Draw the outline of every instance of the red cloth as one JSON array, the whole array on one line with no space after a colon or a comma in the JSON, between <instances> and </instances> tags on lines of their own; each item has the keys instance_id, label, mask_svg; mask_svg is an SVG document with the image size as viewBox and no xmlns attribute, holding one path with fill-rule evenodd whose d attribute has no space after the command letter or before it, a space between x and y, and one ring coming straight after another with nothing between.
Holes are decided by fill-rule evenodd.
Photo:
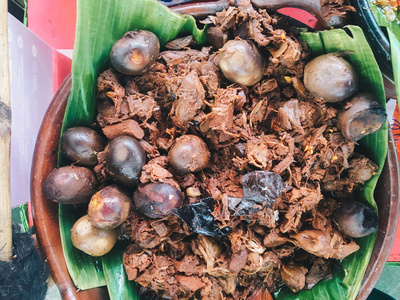
<instances>
[{"instance_id":1,"label":"red cloth","mask_svg":"<svg viewBox=\"0 0 400 300\"><path fill-rule=\"evenodd\" d=\"M394 112L393 119L392 129L396 145L398 158L400 162L400 150L399 152L400 146L400 117L399 108L397 104ZM395 262L400 262L400 219L399 217L398 223L397 230L393 246L391 250L391 252L389 256L388 261Z\"/></svg>"},{"instance_id":2,"label":"red cloth","mask_svg":"<svg viewBox=\"0 0 400 300\"><path fill-rule=\"evenodd\" d=\"M75 35L76 13L76 0L29 0L27 13L28 17L28 28L30 29L37 35L53 48L53 92L55 93L61 83L70 71L71 67L71 60L67 57L57 51L57 49L73 49Z\"/></svg>"},{"instance_id":3,"label":"red cloth","mask_svg":"<svg viewBox=\"0 0 400 300\"><path fill-rule=\"evenodd\" d=\"M76 8L76 0L29 0L27 9L28 23L28 27L47 43L55 49L73 49L75 34Z\"/></svg>"},{"instance_id":4,"label":"red cloth","mask_svg":"<svg viewBox=\"0 0 400 300\"><path fill-rule=\"evenodd\" d=\"M68 57L61 53L55 50L53 52L53 93L55 93L63 81L70 72L71 70L72 60Z\"/></svg>"}]
</instances>

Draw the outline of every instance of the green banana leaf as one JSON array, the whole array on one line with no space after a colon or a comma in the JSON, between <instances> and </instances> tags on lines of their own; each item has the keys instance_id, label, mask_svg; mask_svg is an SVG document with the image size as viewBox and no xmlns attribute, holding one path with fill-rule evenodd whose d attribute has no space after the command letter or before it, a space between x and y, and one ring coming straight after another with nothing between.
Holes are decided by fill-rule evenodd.
<instances>
[{"instance_id":1,"label":"green banana leaf","mask_svg":"<svg viewBox=\"0 0 400 300\"><path fill-rule=\"evenodd\" d=\"M359 75L359 90L372 93L377 96L382 105L386 106L386 102L382 76L373 54L369 46L361 29L355 26L348 26L343 29L339 29L314 33L302 33L301 35L311 48L313 57L321 54L348 50L352 52L346 59L349 60ZM376 234L372 234L368 236L357 240L360 249L342 262L343 270L335 270L333 279L318 283L312 290L303 290L296 294L292 293L289 289L285 288L280 290L275 296L277 300L283 299L287 300L302 299L306 300L333 299L355 299L361 286L362 280L373 250L376 238ZM382 129L375 133L365 137L360 142L359 151L365 154L373 160L379 167L377 174L365 184L363 191L359 196L360 200L367 203L377 211L377 208L373 193L378 179L383 167L386 158L388 146L388 128L386 124Z\"/></svg>"},{"instance_id":2,"label":"green banana leaf","mask_svg":"<svg viewBox=\"0 0 400 300\"><path fill-rule=\"evenodd\" d=\"M189 33L193 35L199 45L206 41L206 32L197 28L195 19L190 16L184 16L174 13L165 6L152 0L111 0L104 1L90 0L78 0L77 7L77 24L72 67L72 86L63 122L62 132L71 127L79 125L86 126L93 124L95 117L96 102L95 97L95 92L97 77L100 72L109 66L109 53L114 42L118 39L127 31L137 29L148 29L157 35L162 46L180 34ZM128 299L136 299L134 288L131 288L121 269L122 264L118 264L116 259L111 259L108 255L102 262L100 258L94 258L76 249L72 244L70 237L70 229L78 218L76 213L72 207L67 205L59 205L59 213L60 233L66 262L70 275L75 285L81 290L107 285L110 293L116 299L127 299L123 296L129 295ZM65 164L63 157L59 154L59 165ZM110 280L112 272L121 276L114 276L114 281ZM115 256L120 254L113 252ZM103 273L103 267L107 272Z\"/></svg>"},{"instance_id":3,"label":"green banana leaf","mask_svg":"<svg viewBox=\"0 0 400 300\"><path fill-rule=\"evenodd\" d=\"M134 300L139 300L140 298L138 292L137 284L133 282L129 282L125 271L122 258L124 251L129 244L125 242L119 241L113 248L111 251L102 257L102 261L103 265L104 273L106 279L108 292L111 300L121 300L125 299Z\"/></svg>"},{"instance_id":4,"label":"green banana leaf","mask_svg":"<svg viewBox=\"0 0 400 300\"><path fill-rule=\"evenodd\" d=\"M76 287L81 290L84 290L106 285L106 281L103 272L101 259L90 256L74 247L72 243L70 231L75 222L83 214L75 210L73 206L69 205L63 205L59 204L59 221L60 233L63 251L64 256L69 273Z\"/></svg>"},{"instance_id":5,"label":"green banana leaf","mask_svg":"<svg viewBox=\"0 0 400 300\"><path fill-rule=\"evenodd\" d=\"M372 0L368 0L371 11L375 18L379 26L385 27L389 29L399 38L400 38L400 24L396 21L390 22L382 12L382 9L381 9L372 3ZM400 10L397 10L396 15L397 13L397 19L400 20Z\"/></svg>"},{"instance_id":6,"label":"green banana leaf","mask_svg":"<svg viewBox=\"0 0 400 300\"><path fill-rule=\"evenodd\" d=\"M395 81L397 100L400 105L400 51L400 44L399 40L389 28L387 30L391 47L392 69L393 67L394 83ZM400 37L400 33L398 36Z\"/></svg>"},{"instance_id":7,"label":"green banana leaf","mask_svg":"<svg viewBox=\"0 0 400 300\"><path fill-rule=\"evenodd\" d=\"M95 111L95 92L97 77L100 71L104 70L109 64L109 54L112 46L126 31L137 29L145 29L151 31L157 35L162 46L182 33L191 33L199 44L203 44L206 39L206 31L197 29L195 19L190 16L184 16L174 13L165 6L152 0L109 0L105 1L85 0L78 0L77 13L77 24L72 67L72 85L62 130L78 125L91 125L94 119Z\"/></svg>"},{"instance_id":8,"label":"green banana leaf","mask_svg":"<svg viewBox=\"0 0 400 300\"><path fill-rule=\"evenodd\" d=\"M398 21L396 21L400 19L400 9L397 10L396 15L397 13L397 20L395 21L391 22L387 20L386 16L382 12L382 10L373 4L370 0L369 3L370 8L379 26L387 29L387 33L389 38L391 50L391 55L393 72L396 89L397 100L400 105L400 68L399 64L400 44L400 25Z\"/></svg>"},{"instance_id":9,"label":"green banana leaf","mask_svg":"<svg viewBox=\"0 0 400 300\"><path fill-rule=\"evenodd\" d=\"M205 32L197 28L193 18L186 16L179 16L160 4L152 0L115 0L111 1L78 0L78 14L72 71L72 87L64 119L62 130L79 125L91 125L94 121L96 101L95 96L96 79L99 73L109 66L108 54L113 43L127 31L135 29L147 29L155 33L163 44L180 34L190 32L201 45L205 40ZM60 228L65 257L70 274L76 285L82 289L106 284L112 299L137 299L137 290L127 279L122 266L122 251L117 247L99 261L75 249L70 240L69 232L76 218L72 207L60 205ZM344 33L303 34L303 38L308 42L315 53L330 52L341 50L353 50L352 61L359 64L355 68L362 73L361 82L384 101L382 79L378 78L380 73L367 45L364 38L356 27L350 27L353 38ZM343 262L344 270L337 270L333 280L320 283L311 291L305 291L294 296L287 293L287 298L284 291L277 295L278 299L336 299L354 298L360 286L362 277L369 260L376 236L370 236L359 241L363 248L353 256ZM371 137L361 142L366 152L381 167L386 156L387 134L386 126L375 137ZM377 179L372 179L365 187L362 198L376 207L372 195ZM347 49L347 45L353 45L354 48ZM340 42L343 38L345 42L343 46ZM339 49L333 49L335 44ZM333 44L329 47L329 40Z\"/></svg>"}]
</instances>

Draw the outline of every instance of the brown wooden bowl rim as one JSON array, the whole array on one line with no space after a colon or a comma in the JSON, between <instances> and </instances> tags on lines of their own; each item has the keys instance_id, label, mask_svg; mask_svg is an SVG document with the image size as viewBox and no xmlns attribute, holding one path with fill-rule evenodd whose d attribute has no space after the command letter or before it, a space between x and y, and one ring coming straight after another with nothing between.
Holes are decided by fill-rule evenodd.
<instances>
[{"instance_id":1,"label":"brown wooden bowl rim","mask_svg":"<svg viewBox=\"0 0 400 300\"><path fill-rule=\"evenodd\" d=\"M45 198L42 188L43 182L52 169L56 167L58 145L63 117L71 85L71 78L69 74L59 88L48 108L39 131L33 158L31 181L31 195L33 211L33 215L38 241L44 255L47 260L51 276L58 287L64 299L107 299L108 295L105 287L78 292L71 279L68 272L62 250L59 232L57 204ZM395 143L390 129L388 154L383 171L378 183L378 187L383 186L382 190L389 199L389 205L385 205L376 196L380 216L384 215L388 216L387 222L380 217L376 243L361 286L357 299L362 300L366 299L378 280L388 258L395 238L400 205L399 197L400 173ZM197 9L196 5L185 5L180 9L186 13Z\"/></svg>"},{"instance_id":2,"label":"brown wooden bowl rim","mask_svg":"<svg viewBox=\"0 0 400 300\"><path fill-rule=\"evenodd\" d=\"M53 131L58 131L59 137L60 126L69 93L71 82L69 75L54 97L45 115L42 126L39 132L34 154L32 172L32 193L33 215L39 243L48 262L51 275L65 299L85 299L87 291L82 291L78 294L69 276L62 253L60 236L54 238L54 231L54 227L58 232L58 223L56 203L47 200L42 191L42 182L56 165L56 157L57 143L53 143L53 151L48 150L51 137L58 134ZM372 290L382 271L389 256L396 232L399 207L399 169L393 136L389 130L389 149L385 166L379 181L378 186L383 180L389 187L384 188L390 198L390 206L380 206L379 211L384 211L389 217L387 222L380 218L377 240L357 299L366 299ZM52 210L50 214L46 215L45 205L50 206ZM104 296L104 291L95 291L99 293ZM57 120L60 124L55 124Z\"/></svg>"},{"instance_id":3,"label":"brown wooden bowl rim","mask_svg":"<svg viewBox=\"0 0 400 300\"><path fill-rule=\"evenodd\" d=\"M108 294L106 288L98 288L82 291L78 291L74 285L69 275L64 257L59 230L58 215L58 204L47 199L44 194L42 186L45 179L53 168L57 167L57 152L62 122L71 86L71 78L69 74L59 88L49 106L44 117L37 139L34 152L31 174L31 195L33 218L38 242L42 253L47 262L51 276L60 291L63 299L77 299L81 300L92 299L108 299Z\"/></svg>"}]
</instances>

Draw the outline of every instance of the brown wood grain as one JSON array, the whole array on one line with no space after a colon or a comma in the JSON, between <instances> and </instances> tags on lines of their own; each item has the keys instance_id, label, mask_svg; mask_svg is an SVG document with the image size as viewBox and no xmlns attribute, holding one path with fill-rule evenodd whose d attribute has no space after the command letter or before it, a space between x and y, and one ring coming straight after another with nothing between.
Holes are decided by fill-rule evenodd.
<instances>
[{"instance_id":1,"label":"brown wood grain","mask_svg":"<svg viewBox=\"0 0 400 300\"><path fill-rule=\"evenodd\" d=\"M379 223L377 237L372 255L365 274L364 278L357 300L367 299L373 288L378 280L389 257L395 237L398 221L400 205L399 194L400 181L399 166L397 155L395 142L391 130L389 136L388 154L382 174L380 176L374 196L378 206L379 217Z\"/></svg>"},{"instance_id":2,"label":"brown wood grain","mask_svg":"<svg viewBox=\"0 0 400 300\"><path fill-rule=\"evenodd\" d=\"M43 192L42 186L43 182L50 172L56 167L57 159L58 141L59 141L62 122L71 84L71 79L69 75L62 84L53 99L45 115L39 132L34 154L31 178L31 193L34 222L36 229L38 242L44 256L47 261L50 273L53 279L60 291L63 299L77 300L96 299L107 299L108 295L105 288L99 288L82 291L78 291L74 285L69 275L63 253L60 239L58 216L58 204L47 199Z\"/></svg>"}]
</instances>

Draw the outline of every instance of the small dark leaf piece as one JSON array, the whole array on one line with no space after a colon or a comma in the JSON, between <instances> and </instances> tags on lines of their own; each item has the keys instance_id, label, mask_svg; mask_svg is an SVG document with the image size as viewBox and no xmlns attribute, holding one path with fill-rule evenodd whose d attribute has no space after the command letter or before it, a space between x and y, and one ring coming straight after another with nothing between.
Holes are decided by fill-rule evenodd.
<instances>
[{"instance_id":1,"label":"small dark leaf piece","mask_svg":"<svg viewBox=\"0 0 400 300\"><path fill-rule=\"evenodd\" d=\"M261 171L255 171L248 173L242 177L244 199L251 200L259 204L265 204L265 201L270 206L278 199L280 195L286 188L285 184L280 175L273 172Z\"/></svg>"},{"instance_id":2,"label":"small dark leaf piece","mask_svg":"<svg viewBox=\"0 0 400 300\"><path fill-rule=\"evenodd\" d=\"M139 291L140 299L155 300L163 300L166 298L164 298L156 293L156 292L147 287L140 286Z\"/></svg>"},{"instance_id":3,"label":"small dark leaf piece","mask_svg":"<svg viewBox=\"0 0 400 300\"><path fill-rule=\"evenodd\" d=\"M232 216L246 216L251 215L258 212L262 210L264 206L258 204L251 199L241 198L228 197L228 207L231 212Z\"/></svg>"},{"instance_id":4,"label":"small dark leaf piece","mask_svg":"<svg viewBox=\"0 0 400 300\"><path fill-rule=\"evenodd\" d=\"M265 207L270 207L279 197L282 192L286 191L286 186L280 175L273 172L261 171L254 171L244 175L242 178L244 198L234 198L230 197L228 198L229 204L229 209L233 211L233 216L241 216L253 214L261 210Z\"/></svg>"},{"instance_id":5,"label":"small dark leaf piece","mask_svg":"<svg viewBox=\"0 0 400 300\"><path fill-rule=\"evenodd\" d=\"M312 267L311 267L306 275L306 289L310 289L316 285L319 281L324 280L328 280L332 278L332 273L331 268L330 261L321 258L317 258L313 263Z\"/></svg>"},{"instance_id":6,"label":"small dark leaf piece","mask_svg":"<svg viewBox=\"0 0 400 300\"><path fill-rule=\"evenodd\" d=\"M176 209L174 212L174 214L183 220L195 233L202 234L207 236L218 237L226 236L229 232L229 228L220 228L212 215L211 204L211 198L206 198L201 201L197 203L188 205L182 208Z\"/></svg>"}]
</instances>

